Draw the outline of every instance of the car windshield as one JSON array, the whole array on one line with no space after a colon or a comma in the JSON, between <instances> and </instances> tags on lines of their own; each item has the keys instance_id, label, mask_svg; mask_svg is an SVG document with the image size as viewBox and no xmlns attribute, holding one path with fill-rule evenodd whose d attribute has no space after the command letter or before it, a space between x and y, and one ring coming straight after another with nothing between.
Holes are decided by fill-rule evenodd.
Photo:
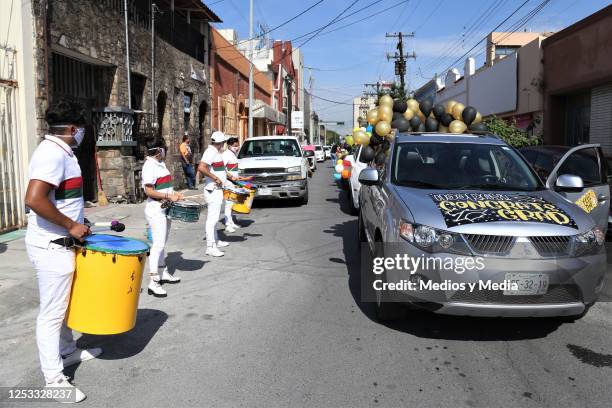
<instances>
[{"instance_id":1,"label":"car windshield","mask_svg":"<svg viewBox=\"0 0 612 408\"><path fill-rule=\"evenodd\" d=\"M282 156L301 157L301 154L298 142L296 140L288 139L284 139L274 140L266 139L264 140L249 140L244 143L239 153L238 158L262 157L265 156Z\"/></svg>"},{"instance_id":2,"label":"car windshield","mask_svg":"<svg viewBox=\"0 0 612 408\"><path fill-rule=\"evenodd\" d=\"M319 146L315 145L315 150L317 151L321 151L323 150L322 146Z\"/></svg>"},{"instance_id":3,"label":"car windshield","mask_svg":"<svg viewBox=\"0 0 612 408\"><path fill-rule=\"evenodd\" d=\"M429 189L472 190L499 190L532 191L545 188L525 161L510 147L502 145L459 143L429 142L410 142L396 144L392 172L392 182L397 185Z\"/></svg>"}]
</instances>

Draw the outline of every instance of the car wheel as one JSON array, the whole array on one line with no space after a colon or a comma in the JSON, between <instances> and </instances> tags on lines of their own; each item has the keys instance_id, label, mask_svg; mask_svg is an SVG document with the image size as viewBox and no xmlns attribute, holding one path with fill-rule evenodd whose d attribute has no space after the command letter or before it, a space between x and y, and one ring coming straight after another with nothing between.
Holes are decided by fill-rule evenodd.
<instances>
[{"instance_id":1,"label":"car wheel","mask_svg":"<svg viewBox=\"0 0 612 408\"><path fill-rule=\"evenodd\" d=\"M375 312L376 319L381 322L398 320L405 317L405 311L401 304L390 301L389 296L387 291L376 291ZM384 257L383 241L377 241L375 244L375 257ZM379 276L383 283L387 282L386 276L386 272L384 272Z\"/></svg>"}]
</instances>

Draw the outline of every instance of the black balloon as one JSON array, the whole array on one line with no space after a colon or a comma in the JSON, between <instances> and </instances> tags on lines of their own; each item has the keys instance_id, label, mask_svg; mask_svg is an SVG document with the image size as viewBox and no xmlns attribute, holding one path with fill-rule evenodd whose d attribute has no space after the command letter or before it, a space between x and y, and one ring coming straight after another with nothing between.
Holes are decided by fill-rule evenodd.
<instances>
[{"instance_id":1,"label":"black balloon","mask_svg":"<svg viewBox=\"0 0 612 408\"><path fill-rule=\"evenodd\" d=\"M468 107L465 107L462 113L462 116L463 120L468 127L470 126L476 117L477 111L474 107L470 106L466 106Z\"/></svg>"},{"instance_id":2,"label":"black balloon","mask_svg":"<svg viewBox=\"0 0 612 408\"><path fill-rule=\"evenodd\" d=\"M426 132L426 128L424 124L422 123L421 123L416 130L418 132Z\"/></svg>"},{"instance_id":3,"label":"black balloon","mask_svg":"<svg viewBox=\"0 0 612 408\"><path fill-rule=\"evenodd\" d=\"M438 128L438 121L435 119L430 117L426 119L425 126L427 132L436 132Z\"/></svg>"},{"instance_id":4,"label":"black balloon","mask_svg":"<svg viewBox=\"0 0 612 408\"><path fill-rule=\"evenodd\" d=\"M390 147L390 142L386 139L385 139L382 144L381 148L383 152L388 150Z\"/></svg>"},{"instance_id":5,"label":"black balloon","mask_svg":"<svg viewBox=\"0 0 612 408\"><path fill-rule=\"evenodd\" d=\"M413 130L416 130L422 122L421 121L419 117L415 115L410 121L409 123Z\"/></svg>"},{"instance_id":6,"label":"black balloon","mask_svg":"<svg viewBox=\"0 0 612 408\"><path fill-rule=\"evenodd\" d=\"M393 107L393 111L396 112L403 114L407 109L407 105L406 101L400 99L396 99L394 102Z\"/></svg>"},{"instance_id":7,"label":"black balloon","mask_svg":"<svg viewBox=\"0 0 612 408\"><path fill-rule=\"evenodd\" d=\"M391 127L396 129L400 132L405 132L410 130L410 122L407 120L402 116L402 117L392 122Z\"/></svg>"},{"instance_id":8,"label":"black balloon","mask_svg":"<svg viewBox=\"0 0 612 408\"><path fill-rule=\"evenodd\" d=\"M367 146L363 148L363 149L360 156L360 161L364 163L368 163L374 159L375 153L371 146Z\"/></svg>"},{"instance_id":9,"label":"black balloon","mask_svg":"<svg viewBox=\"0 0 612 408\"><path fill-rule=\"evenodd\" d=\"M486 124L482 123L472 124L473 125L469 126L469 130L473 132L488 132L488 128L487 128Z\"/></svg>"},{"instance_id":10,"label":"black balloon","mask_svg":"<svg viewBox=\"0 0 612 408\"><path fill-rule=\"evenodd\" d=\"M448 127L450 124L454 119L449 113L444 112L440 117L439 120L444 126Z\"/></svg>"},{"instance_id":11,"label":"black balloon","mask_svg":"<svg viewBox=\"0 0 612 408\"><path fill-rule=\"evenodd\" d=\"M392 122L393 122L401 118L404 118L403 113L395 112L393 113Z\"/></svg>"},{"instance_id":12,"label":"black balloon","mask_svg":"<svg viewBox=\"0 0 612 408\"><path fill-rule=\"evenodd\" d=\"M419 103L419 107L421 111L425 116L426 117L428 117L432 110L433 105L432 100L428 98Z\"/></svg>"},{"instance_id":13,"label":"black balloon","mask_svg":"<svg viewBox=\"0 0 612 408\"><path fill-rule=\"evenodd\" d=\"M370 138L369 145L372 146L376 146L380 144L384 139L375 132L375 130L373 130Z\"/></svg>"},{"instance_id":14,"label":"black balloon","mask_svg":"<svg viewBox=\"0 0 612 408\"><path fill-rule=\"evenodd\" d=\"M436 119L441 120L441 116L446 112L444 105L440 104L436 104L433 108L433 112Z\"/></svg>"},{"instance_id":15,"label":"black balloon","mask_svg":"<svg viewBox=\"0 0 612 408\"><path fill-rule=\"evenodd\" d=\"M383 150L377 154L376 155L374 160L376 165L382 165L384 164L386 160L386 156Z\"/></svg>"}]
</instances>

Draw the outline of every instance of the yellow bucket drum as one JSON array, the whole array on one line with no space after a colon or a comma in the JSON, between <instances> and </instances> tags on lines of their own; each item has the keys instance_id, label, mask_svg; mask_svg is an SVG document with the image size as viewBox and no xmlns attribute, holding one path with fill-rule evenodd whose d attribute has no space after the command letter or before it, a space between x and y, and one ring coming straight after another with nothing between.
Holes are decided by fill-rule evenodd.
<instances>
[{"instance_id":1,"label":"yellow bucket drum","mask_svg":"<svg viewBox=\"0 0 612 408\"><path fill-rule=\"evenodd\" d=\"M249 214L257 191L255 188L251 188L253 189L249 189L249 194L247 198L241 203L236 203L232 206L232 210L238 213L245 214Z\"/></svg>"},{"instance_id":2,"label":"yellow bucket drum","mask_svg":"<svg viewBox=\"0 0 612 408\"><path fill-rule=\"evenodd\" d=\"M134 239L112 235L97 234L87 237L84 246L76 249L76 267L67 314L67 326L82 333L104 335L117 334L129 331L135 326L142 276L149 249L148 243Z\"/></svg>"}]
</instances>

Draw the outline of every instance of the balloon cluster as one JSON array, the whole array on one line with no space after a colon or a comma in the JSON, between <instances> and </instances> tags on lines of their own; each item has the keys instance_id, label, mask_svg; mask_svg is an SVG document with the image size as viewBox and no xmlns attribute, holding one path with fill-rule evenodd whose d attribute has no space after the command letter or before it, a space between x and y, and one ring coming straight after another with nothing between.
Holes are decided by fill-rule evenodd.
<instances>
[{"instance_id":1,"label":"balloon cluster","mask_svg":"<svg viewBox=\"0 0 612 408\"><path fill-rule=\"evenodd\" d=\"M378 106L367 113L367 122L374 128L368 139L364 141L362 133L355 130L352 138L356 143L375 146L383 142L384 138L393 135L392 130L396 128L398 132L430 132L453 133L463 133L467 131L483 132L488 130L482 119L481 115L473 106L466 106L454 100L449 101L445 104L433 104L430 99L425 99L419 102L411 98L405 101L400 99L393 100L389 95L384 95L379 99ZM357 143L357 134L362 142Z\"/></svg>"},{"instance_id":2,"label":"balloon cluster","mask_svg":"<svg viewBox=\"0 0 612 408\"><path fill-rule=\"evenodd\" d=\"M334 173L334 179L336 180L345 179L345 180L349 178L351 174L352 166L350 161L342 159L338 159L334 168L335 172Z\"/></svg>"}]
</instances>

